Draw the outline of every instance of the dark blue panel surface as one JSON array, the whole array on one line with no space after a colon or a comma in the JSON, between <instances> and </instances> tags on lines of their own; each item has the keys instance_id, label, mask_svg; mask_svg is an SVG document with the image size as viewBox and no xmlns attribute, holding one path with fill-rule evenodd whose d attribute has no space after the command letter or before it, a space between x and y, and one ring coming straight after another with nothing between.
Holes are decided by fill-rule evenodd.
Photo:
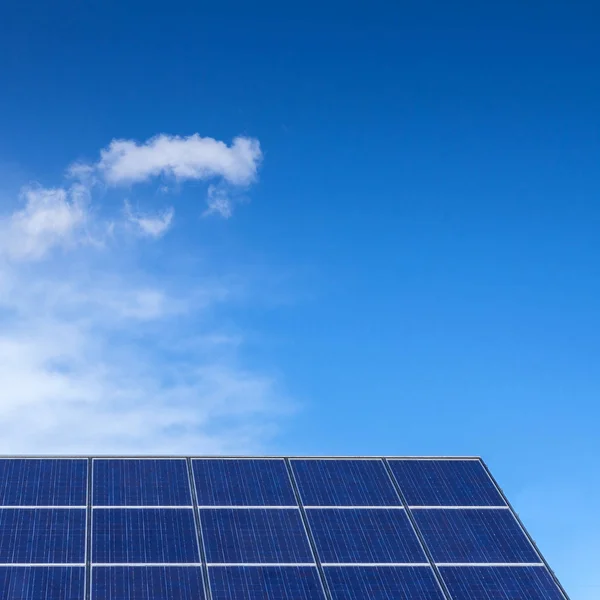
<instances>
[{"instance_id":1,"label":"dark blue panel surface","mask_svg":"<svg viewBox=\"0 0 600 600\"><path fill-rule=\"evenodd\" d=\"M133 567L92 567L92 600L204 600L204 594L201 567L189 566L137 566Z\"/></svg>"},{"instance_id":2,"label":"dark blue panel surface","mask_svg":"<svg viewBox=\"0 0 600 600\"><path fill-rule=\"evenodd\" d=\"M93 501L95 506L192 506L192 501L186 459L94 459L93 464Z\"/></svg>"},{"instance_id":3,"label":"dark blue panel surface","mask_svg":"<svg viewBox=\"0 0 600 600\"><path fill-rule=\"evenodd\" d=\"M83 600L85 593L85 567L0 567L0 599L5 600Z\"/></svg>"},{"instance_id":4,"label":"dark blue panel surface","mask_svg":"<svg viewBox=\"0 0 600 600\"><path fill-rule=\"evenodd\" d=\"M93 509L93 518L92 559L94 563L199 563L199 556L193 509L181 509Z\"/></svg>"},{"instance_id":5,"label":"dark blue panel surface","mask_svg":"<svg viewBox=\"0 0 600 600\"><path fill-rule=\"evenodd\" d=\"M0 505L5 506L85 506L87 502L87 459L0 459Z\"/></svg>"},{"instance_id":6,"label":"dark blue panel surface","mask_svg":"<svg viewBox=\"0 0 600 600\"><path fill-rule=\"evenodd\" d=\"M383 463L379 460L292 460L291 463L300 493L302 501L305 506L396 506L401 504L394 489Z\"/></svg>"},{"instance_id":7,"label":"dark blue panel surface","mask_svg":"<svg viewBox=\"0 0 600 600\"><path fill-rule=\"evenodd\" d=\"M308 540L298 509L202 509L200 514L203 536L208 563L312 563L313 559Z\"/></svg>"},{"instance_id":8,"label":"dark blue panel surface","mask_svg":"<svg viewBox=\"0 0 600 600\"><path fill-rule=\"evenodd\" d=\"M473 563L500 563L539 562L539 558L509 510L505 509L433 509L433 510L412 510L418 526L435 561L443 563Z\"/></svg>"},{"instance_id":9,"label":"dark blue panel surface","mask_svg":"<svg viewBox=\"0 0 600 600\"><path fill-rule=\"evenodd\" d=\"M506 504L479 460L390 460L389 464L408 504L412 506L502 506Z\"/></svg>"},{"instance_id":10,"label":"dark blue panel surface","mask_svg":"<svg viewBox=\"0 0 600 600\"><path fill-rule=\"evenodd\" d=\"M552 579L545 567L440 567L441 574L454 600L564 600L564 597Z\"/></svg>"},{"instance_id":11,"label":"dark blue panel surface","mask_svg":"<svg viewBox=\"0 0 600 600\"><path fill-rule=\"evenodd\" d=\"M324 567L325 575L333 600L444 600L444 596L430 567Z\"/></svg>"},{"instance_id":12,"label":"dark blue panel surface","mask_svg":"<svg viewBox=\"0 0 600 600\"><path fill-rule=\"evenodd\" d=\"M212 600L325 600L321 584L315 567L269 567L209 567L209 575Z\"/></svg>"},{"instance_id":13,"label":"dark blue panel surface","mask_svg":"<svg viewBox=\"0 0 600 600\"><path fill-rule=\"evenodd\" d=\"M324 563L395 563L428 562L416 535L404 510L400 509L307 509L307 515L320 560Z\"/></svg>"},{"instance_id":14,"label":"dark blue panel surface","mask_svg":"<svg viewBox=\"0 0 600 600\"><path fill-rule=\"evenodd\" d=\"M245 459L198 459L193 461L193 467L198 506L288 506L297 505L285 463L282 459L253 460Z\"/></svg>"},{"instance_id":15,"label":"dark blue panel surface","mask_svg":"<svg viewBox=\"0 0 600 600\"><path fill-rule=\"evenodd\" d=\"M0 563L85 563L85 531L86 509L0 509Z\"/></svg>"}]
</instances>

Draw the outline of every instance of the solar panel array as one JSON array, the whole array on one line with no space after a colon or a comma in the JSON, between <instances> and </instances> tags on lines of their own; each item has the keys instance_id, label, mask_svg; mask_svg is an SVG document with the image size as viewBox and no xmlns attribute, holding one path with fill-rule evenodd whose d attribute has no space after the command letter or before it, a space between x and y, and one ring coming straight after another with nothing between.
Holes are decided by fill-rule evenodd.
<instances>
[{"instance_id":1,"label":"solar panel array","mask_svg":"<svg viewBox=\"0 0 600 600\"><path fill-rule=\"evenodd\" d=\"M0 458L0 598L11 600L566 600L565 594L480 459L357 458L64 458Z\"/></svg>"}]
</instances>

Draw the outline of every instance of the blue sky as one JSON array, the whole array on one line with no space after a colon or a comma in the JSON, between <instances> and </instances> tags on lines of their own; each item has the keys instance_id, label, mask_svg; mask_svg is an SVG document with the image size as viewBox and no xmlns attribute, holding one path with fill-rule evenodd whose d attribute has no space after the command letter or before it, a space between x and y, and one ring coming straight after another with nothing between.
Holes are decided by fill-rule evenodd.
<instances>
[{"instance_id":1,"label":"blue sky","mask_svg":"<svg viewBox=\"0 0 600 600\"><path fill-rule=\"evenodd\" d=\"M600 159L599 7L593 2L417 3L241 3L37 1L5 4L0 10L0 427L1 452L255 452L301 454L483 455L574 600L590 600L600 595L599 437L600 357Z\"/></svg>"}]
</instances>

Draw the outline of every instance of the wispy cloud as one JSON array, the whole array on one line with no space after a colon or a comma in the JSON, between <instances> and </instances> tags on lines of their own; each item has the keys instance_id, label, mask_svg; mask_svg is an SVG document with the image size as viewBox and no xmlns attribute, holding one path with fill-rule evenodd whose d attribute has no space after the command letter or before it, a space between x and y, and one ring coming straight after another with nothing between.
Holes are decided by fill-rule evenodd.
<instances>
[{"instance_id":1,"label":"wispy cloud","mask_svg":"<svg viewBox=\"0 0 600 600\"><path fill-rule=\"evenodd\" d=\"M210 185L208 189L207 198L207 208L202 215L207 216L214 214L217 214L226 219L230 218L233 213L233 204L227 189L222 186L218 187L214 185Z\"/></svg>"},{"instance_id":2,"label":"wispy cloud","mask_svg":"<svg viewBox=\"0 0 600 600\"><path fill-rule=\"evenodd\" d=\"M22 207L11 214L0 218L0 254L8 255L11 259L23 260L42 259L53 247L73 245L81 236L88 216L89 190L84 185L77 183L68 188L44 188L40 186L23 187L20 196Z\"/></svg>"},{"instance_id":3,"label":"wispy cloud","mask_svg":"<svg viewBox=\"0 0 600 600\"><path fill-rule=\"evenodd\" d=\"M258 140L245 137L236 137L230 146L223 142L196 134L187 137L173 136L163 134L154 137L141 144L131 140L113 140L107 148L101 151L101 157L96 166L109 184L118 185L140 182L161 174L170 175L178 179L207 179L220 176L233 185L246 185L254 181L262 155Z\"/></svg>"},{"instance_id":4,"label":"wispy cloud","mask_svg":"<svg viewBox=\"0 0 600 600\"><path fill-rule=\"evenodd\" d=\"M256 181L258 171L263 156L258 139L247 137L236 137L230 145L224 142L195 134L186 137L161 134L142 142L124 139L115 139L105 148L101 150L99 160L92 163L75 162L68 170L69 174L79 180L104 182L108 186L122 186L149 181L155 178L169 178L179 183L191 180L213 181L209 187L205 215L214 214L227 218L231 217L233 206L230 191L245 188ZM160 230L160 223L154 219L137 223L152 236L154 231ZM159 189L164 189L164 183Z\"/></svg>"},{"instance_id":5,"label":"wispy cloud","mask_svg":"<svg viewBox=\"0 0 600 600\"><path fill-rule=\"evenodd\" d=\"M107 229L100 219L93 193L97 174L105 169L115 181L120 177L134 181L168 167L178 178L184 173L219 172L227 181L248 182L255 176L255 168L242 157L257 154L252 145L239 141L231 147L193 135L192 149L201 146L203 154L154 162L152 169L143 166L147 153L128 155L131 146L113 145L102 155L103 167L79 165L69 173L76 178L60 188L24 187L18 207L0 219L0 452L230 452L259 451L290 405L277 379L243 366L243 332L232 333L216 316L239 291L224 279L204 277L196 268L167 281L158 275L160 270L136 254L123 261L136 237L118 236L105 245L85 243L91 239L90 231ZM157 243L173 222L172 208L153 214L128 207L120 219ZM150 152L166 147L156 139L147 145ZM191 138L166 138L184 143ZM108 219L119 221L118 213Z\"/></svg>"},{"instance_id":6,"label":"wispy cloud","mask_svg":"<svg viewBox=\"0 0 600 600\"><path fill-rule=\"evenodd\" d=\"M125 215L127 219L136 229L141 235L156 238L162 237L170 227L172 223L174 214L174 207L169 207L155 214L146 213L138 211L134 212L129 202L125 201L124 206Z\"/></svg>"}]
</instances>

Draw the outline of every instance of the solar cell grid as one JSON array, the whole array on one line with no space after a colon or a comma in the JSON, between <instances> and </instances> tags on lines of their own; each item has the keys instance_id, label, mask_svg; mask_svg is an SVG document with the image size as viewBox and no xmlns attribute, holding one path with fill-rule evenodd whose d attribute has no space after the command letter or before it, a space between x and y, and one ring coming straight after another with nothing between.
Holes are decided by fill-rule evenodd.
<instances>
[{"instance_id":1,"label":"solar cell grid","mask_svg":"<svg viewBox=\"0 0 600 600\"><path fill-rule=\"evenodd\" d=\"M192 501L186 459L93 459L93 501L95 506L192 506Z\"/></svg>"},{"instance_id":2,"label":"solar cell grid","mask_svg":"<svg viewBox=\"0 0 600 600\"><path fill-rule=\"evenodd\" d=\"M292 459L291 463L302 501L305 506L397 506L401 504L388 475L382 460L352 460L348 459L332 460L314 460Z\"/></svg>"},{"instance_id":3,"label":"solar cell grid","mask_svg":"<svg viewBox=\"0 0 600 600\"><path fill-rule=\"evenodd\" d=\"M409 520L403 509L306 509L307 517L321 563L417 563L428 562Z\"/></svg>"},{"instance_id":4,"label":"solar cell grid","mask_svg":"<svg viewBox=\"0 0 600 600\"><path fill-rule=\"evenodd\" d=\"M209 588L213 600L446 600L440 585L456 600L567 600L480 460L476 459L328 458L93 458L19 458L0 458L0 599L13 600L203 600ZM412 524L426 545L426 555ZM427 566L432 556L438 568ZM404 509L401 496L411 509Z\"/></svg>"},{"instance_id":5,"label":"solar cell grid","mask_svg":"<svg viewBox=\"0 0 600 600\"><path fill-rule=\"evenodd\" d=\"M126 567L92 567L92 581L91 600L204 600L204 592L201 568L190 566L130 566Z\"/></svg>"},{"instance_id":6,"label":"solar cell grid","mask_svg":"<svg viewBox=\"0 0 600 600\"><path fill-rule=\"evenodd\" d=\"M213 600L288 600L325 600L324 593L315 567L209 567L209 573L210 587Z\"/></svg>"},{"instance_id":7,"label":"solar cell grid","mask_svg":"<svg viewBox=\"0 0 600 600\"><path fill-rule=\"evenodd\" d=\"M297 504L285 463L283 459L197 459L192 461L198 506L290 506Z\"/></svg>"},{"instance_id":8,"label":"solar cell grid","mask_svg":"<svg viewBox=\"0 0 600 600\"><path fill-rule=\"evenodd\" d=\"M505 502L479 460L450 460L392 460L388 461L394 476L409 506L505 506Z\"/></svg>"},{"instance_id":9,"label":"solar cell grid","mask_svg":"<svg viewBox=\"0 0 600 600\"><path fill-rule=\"evenodd\" d=\"M324 567L326 580L333 600L444 600L444 596L430 567L387 567Z\"/></svg>"},{"instance_id":10,"label":"solar cell grid","mask_svg":"<svg viewBox=\"0 0 600 600\"><path fill-rule=\"evenodd\" d=\"M540 559L510 511L505 509L435 509L431 510L413 510L412 512L421 533L435 561L439 563L538 563Z\"/></svg>"},{"instance_id":11,"label":"solar cell grid","mask_svg":"<svg viewBox=\"0 0 600 600\"><path fill-rule=\"evenodd\" d=\"M200 518L207 563L313 563L314 561L299 510L295 509L200 509Z\"/></svg>"},{"instance_id":12,"label":"solar cell grid","mask_svg":"<svg viewBox=\"0 0 600 600\"><path fill-rule=\"evenodd\" d=\"M564 597L545 567L441 567L440 572L454 600L564 600Z\"/></svg>"},{"instance_id":13,"label":"solar cell grid","mask_svg":"<svg viewBox=\"0 0 600 600\"><path fill-rule=\"evenodd\" d=\"M192 509L181 508L101 509L95 508L93 512L92 557L94 563L198 563L200 559Z\"/></svg>"},{"instance_id":14,"label":"solar cell grid","mask_svg":"<svg viewBox=\"0 0 600 600\"><path fill-rule=\"evenodd\" d=\"M0 506L85 506L87 502L87 459L10 459L2 458L0 462Z\"/></svg>"},{"instance_id":15,"label":"solar cell grid","mask_svg":"<svg viewBox=\"0 0 600 600\"><path fill-rule=\"evenodd\" d=\"M67 564L85 562L85 533L86 513L85 509L39 509L17 508L15 509L0 509L0 564L32 564L36 563L43 564L60 563Z\"/></svg>"},{"instance_id":16,"label":"solar cell grid","mask_svg":"<svg viewBox=\"0 0 600 600\"><path fill-rule=\"evenodd\" d=\"M85 575L85 567L12 567L0 566L0 597L4 600L83 600L85 593L84 585Z\"/></svg>"}]
</instances>

